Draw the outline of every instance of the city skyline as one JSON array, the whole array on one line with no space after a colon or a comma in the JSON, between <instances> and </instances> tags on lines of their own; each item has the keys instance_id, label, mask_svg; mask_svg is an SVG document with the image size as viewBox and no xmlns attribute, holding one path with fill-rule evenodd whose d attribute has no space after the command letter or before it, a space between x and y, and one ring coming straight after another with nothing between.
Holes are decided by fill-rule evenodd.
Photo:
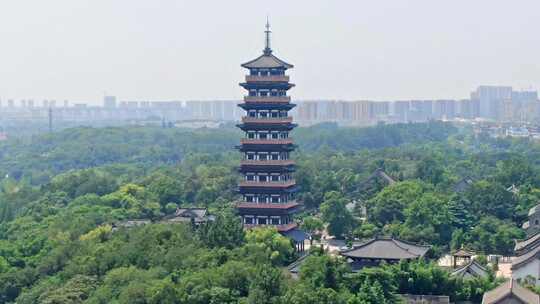
<instances>
[{"instance_id":1,"label":"city skyline","mask_svg":"<svg viewBox=\"0 0 540 304\"><path fill-rule=\"evenodd\" d=\"M483 84L512 86L517 89L537 88L540 84L540 67L536 54L540 53L540 42L535 38L534 29L540 27L540 19L534 16L540 9L540 4L534 1L523 1L519 6L500 1L455 1L451 3L426 3L422 0L405 3L354 3L347 7L337 7L321 1L300 1L288 4L289 9L285 12L278 7L285 2L278 2L270 6L242 1L208 2L163 1L153 6L143 1L74 1L58 0L32 4L31 11L27 1L0 4L0 33L5 47L0 52L0 96L1 100L40 99L70 100L101 104L104 93L118 96L124 100L190 100L241 99L243 94L233 83L242 76L241 68L235 63L260 52L263 47L262 34L266 15L270 15L277 55L289 58L301 68L291 74L299 85L293 92L297 100L330 99L359 100L377 100L467 98L471 88Z\"/></svg>"}]
</instances>

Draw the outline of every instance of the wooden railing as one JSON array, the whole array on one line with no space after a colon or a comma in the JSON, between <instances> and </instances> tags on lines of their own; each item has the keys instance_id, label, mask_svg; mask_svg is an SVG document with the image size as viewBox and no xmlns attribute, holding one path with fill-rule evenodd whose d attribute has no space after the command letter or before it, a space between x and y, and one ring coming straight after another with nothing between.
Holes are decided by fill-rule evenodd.
<instances>
[{"instance_id":1,"label":"wooden railing","mask_svg":"<svg viewBox=\"0 0 540 304\"><path fill-rule=\"evenodd\" d=\"M291 99L290 96L245 96L244 99L245 102L252 102L271 103L289 103Z\"/></svg>"},{"instance_id":2,"label":"wooden railing","mask_svg":"<svg viewBox=\"0 0 540 304\"><path fill-rule=\"evenodd\" d=\"M241 144L280 144L282 145L286 144L290 144L294 143L292 138L280 139L254 139L242 138L240 141Z\"/></svg>"},{"instance_id":3,"label":"wooden railing","mask_svg":"<svg viewBox=\"0 0 540 304\"><path fill-rule=\"evenodd\" d=\"M290 179L292 180L282 181L270 181L266 182L252 181L241 181L239 184L240 187L270 187L268 188L277 187L287 187L294 186L296 183L294 179Z\"/></svg>"},{"instance_id":4,"label":"wooden railing","mask_svg":"<svg viewBox=\"0 0 540 304\"><path fill-rule=\"evenodd\" d=\"M241 160L241 165L258 165L269 166L284 165L282 166L289 165L293 165L296 163L292 160Z\"/></svg>"},{"instance_id":5,"label":"wooden railing","mask_svg":"<svg viewBox=\"0 0 540 304\"><path fill-rule=\"evenodd\" d=\"M289 82L289 76L285 75L272 75L266 76L250 75L245 76L246 82Z\"/></svg>"},{"instance_id":6,"label":"wooden railing","mask_svg":"<svg viewBox=\"0 0 540 304\"><path fill-rule=\"evenodd\" d=\"M288 123L292 122L293 118L289 116L290 117L253 117L246 116L242 117L242 122L247 123Z\"/></svg>"},{"instance_id":7,"label":"wooden railing","mask_svg":"<svg viewBox=\"0 0 540 304\"><path fill-rule=\"evenodd\" d=\"M242 208L261 209L287 209L295 207L299 205L296 201L289 201L291 202L281 203L260 203L240 202L236 204L237 209L238 208Z\"/></svg>"}]
</instances>

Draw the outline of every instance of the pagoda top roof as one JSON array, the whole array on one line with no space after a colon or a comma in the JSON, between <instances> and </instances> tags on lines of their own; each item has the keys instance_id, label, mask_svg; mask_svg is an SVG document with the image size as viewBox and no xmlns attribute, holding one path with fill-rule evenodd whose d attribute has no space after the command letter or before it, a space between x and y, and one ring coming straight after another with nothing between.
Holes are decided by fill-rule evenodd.
<instances>
[{"instance_id":1,"label":"pagoda top roof","mask_svg":"<svg viewBox=\"0 0 540 304\"><path fill-rule=\"evenodd\" d=\"M457 257L471 257L475 255L476 254L463 248L460 249L452 254L452 256Z\"/></svg>"},{"instance_id":2,"label":"pagoda top roof","mask_svg":"<svg viewBox=\"0 0 540 304\"><path fill-rule=\"evenodd\" d=\"M245 63L240 66L250 69L255 68L282 68L286 69L293 68L293 65L286 62L280 59L275 56L270 52L264 52L263 54L255 59Z\"/></svg>"}]
</instances>

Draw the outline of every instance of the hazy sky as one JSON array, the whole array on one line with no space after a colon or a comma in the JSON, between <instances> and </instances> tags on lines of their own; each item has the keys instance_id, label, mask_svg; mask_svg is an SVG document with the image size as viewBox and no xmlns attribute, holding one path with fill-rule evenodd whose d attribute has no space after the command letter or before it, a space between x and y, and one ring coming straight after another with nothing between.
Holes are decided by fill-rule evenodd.
<instances>
[{"instance_id":1,"label":"hazy sky","mask_svg":"<svg viewBox=\"0 0 540 304\"><path fill-rule=\"evenodd\" d=\"M263 47L263 34L266 15L270 16L273 33L273 48L276 55L296 66L290 74L297 87L290 92L296 99L315 99L319 98L384 100L422 98L464 98L476 86L482 84L511 85L517 88L540 88L540 0L457 0L447 1L425 0L348 1L328 0L216 1L146 0L6 0L0 2L0 96L2 100L28 98L100 102L104 92L118 96L121 100L136 99L239 99L244 93L238 85L245 73L238 65L259 55Z\"/></svg>"}]
</instances>

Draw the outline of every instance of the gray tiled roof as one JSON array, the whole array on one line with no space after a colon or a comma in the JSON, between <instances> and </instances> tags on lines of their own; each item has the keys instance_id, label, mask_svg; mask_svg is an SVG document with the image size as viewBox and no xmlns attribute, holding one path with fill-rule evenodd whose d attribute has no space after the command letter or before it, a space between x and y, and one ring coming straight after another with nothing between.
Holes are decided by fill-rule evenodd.
<instances>
[{"instance_id":1,"label":"gray tiled roof","mask_svg":"<svg viewBox=\"0 0 540 304\"><path fill-rule=\"evenodd\" d=\"M264 54L251 61L245 63L241 65L242 67L247 68L283 68L288 69L293 67L294 66L290 64L283 61L275 56L271 54Z\"/></svg>"},{"instance_id":2,"label":"gray tiled roof","mask_svg":"<svg viewBox=\"0 0 540 304\"><path fill-rule=\"evenodd\" d=\"M310 238L310 235L303 231L299 229L296 228L289 231L284 232L283 234L284 236L293 240L296 242L302 242Z\"/></svg>"},{"instance_id":3,"label":"gray tiled roof","mask_svg":"<svg viewBox=\"0 0 540 304\"><path fill-rule=\"evenodd\" d=\"M534 215L536 213L540 210L540 204L539 204L535 206L530 209L528 213L528 216Z\"/></svg>"},{"instance_id":4,"label":"gray tiled roof","mask_svg":"<svg viewBox=\"0 0 540 304\"><path fill-rule=\"evenodd\" d=\"M381 179L385 182L390 185L391 185L397 182L396 181L386 173L383 169L379 168L378 168L360 185L364 186L368 185L372 181Z\"/></svg>"},{"instance_id":5,"label":"gray tiled roof","mask_svg":"<svg viewBox=\"0 0 540 304\"><path fill-rule=\"evenodd\" d=\"M512 264L511 268L513 269L517 269L524 265L525 265L530 261L540 256L540 246L537 246L527 251L521 255L517 256L512 259Z\"/></svg>"},{"instance_id":6,"label":"gray tiled roof","mask_svg":"<svg viewBox=\"0 0 540 304\"><path fill-rule=\"evenodd\" d=\"M531 304L540 304L540 296L529 290L521 286L515 281L509 280L498 287L488 292L484 293L483 297L482 304L492 304L503 303L502 300L507 299L511 297L518 299L524 303Z\"/></svg>"},{"instance_id":7,"label":"gray tiled roof","mask_svg":"<svg viewBox=\"0 0 540 304\"><path fill-rule=\"evenodd\" d=\"M451 273L452 276L463 277L487 277L488 275L488 271L481 265L472 259L469 263L455 270Z\"/></svg>"},{"instance_id":8,"label":"gray tiled roof","mask_svg":"<svg viewBox=\"0 0 540 304\"><path fill-rule=\"evenodd\" d=\"M301 266L310 255L311 254L305 254L289 265L287 267L288 271L294 274L298 274Z\"/></svg>"},{"instance_id":9,"label":"gray tiled roof","mask_svg":"<svg viewBox=\"0 0 540 304\"><path fill-rule=\"evenodd\" d=\"M430 246L426 246L418 245L391 238L381 238L379 239L373 239L360 245L354 247L354 248L343 251L340 254L346 257L355 258L382 259L392 260L413 259L419 258L424 256L430 248Z\"/></svg>"},{"instance_id":10,"label":"gray tiled roof","mask_svg":"<svg viewBox=\"0 0 540 304\"><path fill-rule=\"evenodd\" d=\"M176 210L176 212L175 216L186 217L192 218L190 217L202 218L206 216L207 210L206 208L181 208Z\"/></svg>"},{"instance_id":11,"label":"gray tiled roof","mask_svg":"<svg viewBox=\"0 0 540 304\"><path fill-rule=\"evenodd\" d=\"M526 249L530 249L535 246L537 246L540 242L540 231L524 240L520 241L516 241L515 248L514 246L514 251L522 251Z\"/></svg>"}]
</instances>

